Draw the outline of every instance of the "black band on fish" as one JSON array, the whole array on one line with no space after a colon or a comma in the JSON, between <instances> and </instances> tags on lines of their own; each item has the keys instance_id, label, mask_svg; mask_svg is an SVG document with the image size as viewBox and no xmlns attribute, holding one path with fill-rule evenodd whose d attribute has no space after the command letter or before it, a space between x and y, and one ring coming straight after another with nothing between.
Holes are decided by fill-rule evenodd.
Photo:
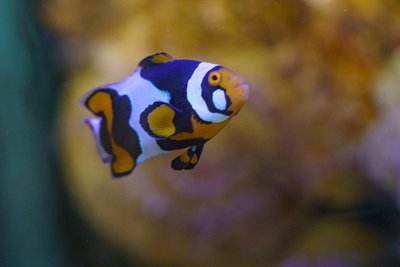
<instances>
[{"instance_id":1,"label":"black band on fish","mask_svg":"<svg viewBox=\"0 0 400 267\"><path fill-rule=\"evenodd\" d=\"M181 149L197 145L206 143L208 141L207 139L199 138L192 138L194 139L177 140L167 139L163 139L157 140L157 143L160 147L161 148L166 151L170 151L174 150Z\"/></svg>"}]
</instances>

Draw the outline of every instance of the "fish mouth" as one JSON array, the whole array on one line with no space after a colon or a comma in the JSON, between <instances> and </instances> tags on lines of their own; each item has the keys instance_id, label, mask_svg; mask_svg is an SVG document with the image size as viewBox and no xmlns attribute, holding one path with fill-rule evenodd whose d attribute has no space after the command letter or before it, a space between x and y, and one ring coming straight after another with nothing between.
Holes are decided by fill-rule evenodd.
<instances>
[{"instance_id":1,"label":"fish mouth","mask_svg":"<svg viewBox=\"0 0 400 267\"><path fill-rule=\"evenodd\" d=\"M227 97L229 98L231 103L227 109L229 111L233 114L237 114L242 107L248 99L249 91L249 86L242 77L231 70L223 67L219 71L223 78L220 85L223 88L225 88Z\"/></svg>"},{"instance_id":2,"label":"fish mouth","mask_svg":"<svg viewBox=\"0 0 400 267\"><path fill-rule=\"evenodd\" d=\"M234 90L239 87L248 87L248 86L245 82L241 82L237 84L233 87Z\"/></svg>"},{"instance_id":3,"label":"fish mouth","mask_svg":"<svg viewBox=\"0 0 400 267\"><path fill-rule=\"evenodd\" d=\"M240 95L243 99L245 102L248 98L249 91L249 87L248 84L244 82L241 82L237 84L233 87L233 89L236 93L236 94Z\"/></svg>"},{"instance_id":4,"label":"fish mouth","mask_svg":"<svg viewBox=\"0 0 400 267\"><path fill-rule=\"evenodd\" d=\"M229 108L229 110L233 112L236 115L240 110L247 100L248 99L249 89L247 83L240 81L230 89L228 95L231 100L231 104Z\"/></svg>"}]
</instances>

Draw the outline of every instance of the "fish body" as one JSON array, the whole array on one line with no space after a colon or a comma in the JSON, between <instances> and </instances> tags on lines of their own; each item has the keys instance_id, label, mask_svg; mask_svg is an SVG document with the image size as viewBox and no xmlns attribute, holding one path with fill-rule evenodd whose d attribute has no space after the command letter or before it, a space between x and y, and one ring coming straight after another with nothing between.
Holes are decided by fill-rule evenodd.
<instances>
[{"instance_id":1,"label":"fish body","mask_svg":"<svg viewBox=\"0 0 400 267\"><path fill-rule=\"evenodd\" d=\"M110 163L113 176L118 177L130 174L138 164L151 157L175 150L188 148L184 153L173 160L171 164L172 168L177 170L192 169L198 162L205 143L217 134L240 110L248 98L248 86L240 76L231 70L216 64L185 59L179 60L166 53L157 53L142 60L132 74L122 81L102 86L93 90L83 97L82 103L97 117L84 120L92 129L100 157L104 163Z\"/></svg>"}]
</instances>

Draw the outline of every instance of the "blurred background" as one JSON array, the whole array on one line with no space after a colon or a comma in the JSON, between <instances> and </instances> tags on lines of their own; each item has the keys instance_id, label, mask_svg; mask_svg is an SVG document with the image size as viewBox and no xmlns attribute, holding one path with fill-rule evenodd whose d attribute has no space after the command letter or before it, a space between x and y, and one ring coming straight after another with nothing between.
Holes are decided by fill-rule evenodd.
<instances>
[{"instance_id":1,"label":"blurred background","mask_svg":"<svg viewBox=\"0 0 400 267\"><path fill-rule=\"evenodd\" d=\"M309 267L400 266L400 2L396 0L255 0L237 1L219 0L189 1L131 0L88 1L70 0L1 0L0 23L0 202L0 266L144 267L183 266L250 266ZM91 133L81 120L92 115L78 104L84 93L97 86L122 79L128 75L143 57L161 51L167 52L178 58L190 58L224 65L241 74L251 87L249 100L237 117L218 135L206 145L201 161L193 171L174 172L169 166L174 154L149 159L126 178L111 180L109 169L99 160Z\"/></svg>"}]
</instances>

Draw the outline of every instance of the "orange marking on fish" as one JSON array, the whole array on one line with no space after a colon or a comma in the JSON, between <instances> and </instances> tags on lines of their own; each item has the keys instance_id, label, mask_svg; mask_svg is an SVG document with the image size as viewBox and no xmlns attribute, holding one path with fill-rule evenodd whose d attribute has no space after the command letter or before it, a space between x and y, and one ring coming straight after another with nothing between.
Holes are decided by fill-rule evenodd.
<instances>
[{"instance_id":1,"label":"orange marking on fish","mask_svg":"<svg viewBox=\"0 0 400 267\"><path fill-rule=\"evenodd\" d=\"M108 93L100 91L95 94L89 99L88 104L89 109L94 113L98 113L102 112L106 121L107 129L108 134L111 142L112 152L114 158L112 164L112 168L114 173L124 173L132 170L135 166L134 160L128 152L117 144L116 144L112 134L113 120L112 100L110 95Z\"/></svg>"},{"instance_id":2,"label":"orange marking on fish","mask_svg":"<svg viewBox=\"0 0 400 267\"><path fill-rule=\"evenodd\" d=\"M184 132L174 135L169 138L172 140L178 140L176 141L183 140L199 138L210 139L215 136L218 132L222 130L223 127L230 121L232 117L230 117L226 120L222 122L218 123L214 123L206 124L208 123L203 123L197 120L193 114L191 119L193 128L193 132Z\"/></svg>"}]
</instances>

